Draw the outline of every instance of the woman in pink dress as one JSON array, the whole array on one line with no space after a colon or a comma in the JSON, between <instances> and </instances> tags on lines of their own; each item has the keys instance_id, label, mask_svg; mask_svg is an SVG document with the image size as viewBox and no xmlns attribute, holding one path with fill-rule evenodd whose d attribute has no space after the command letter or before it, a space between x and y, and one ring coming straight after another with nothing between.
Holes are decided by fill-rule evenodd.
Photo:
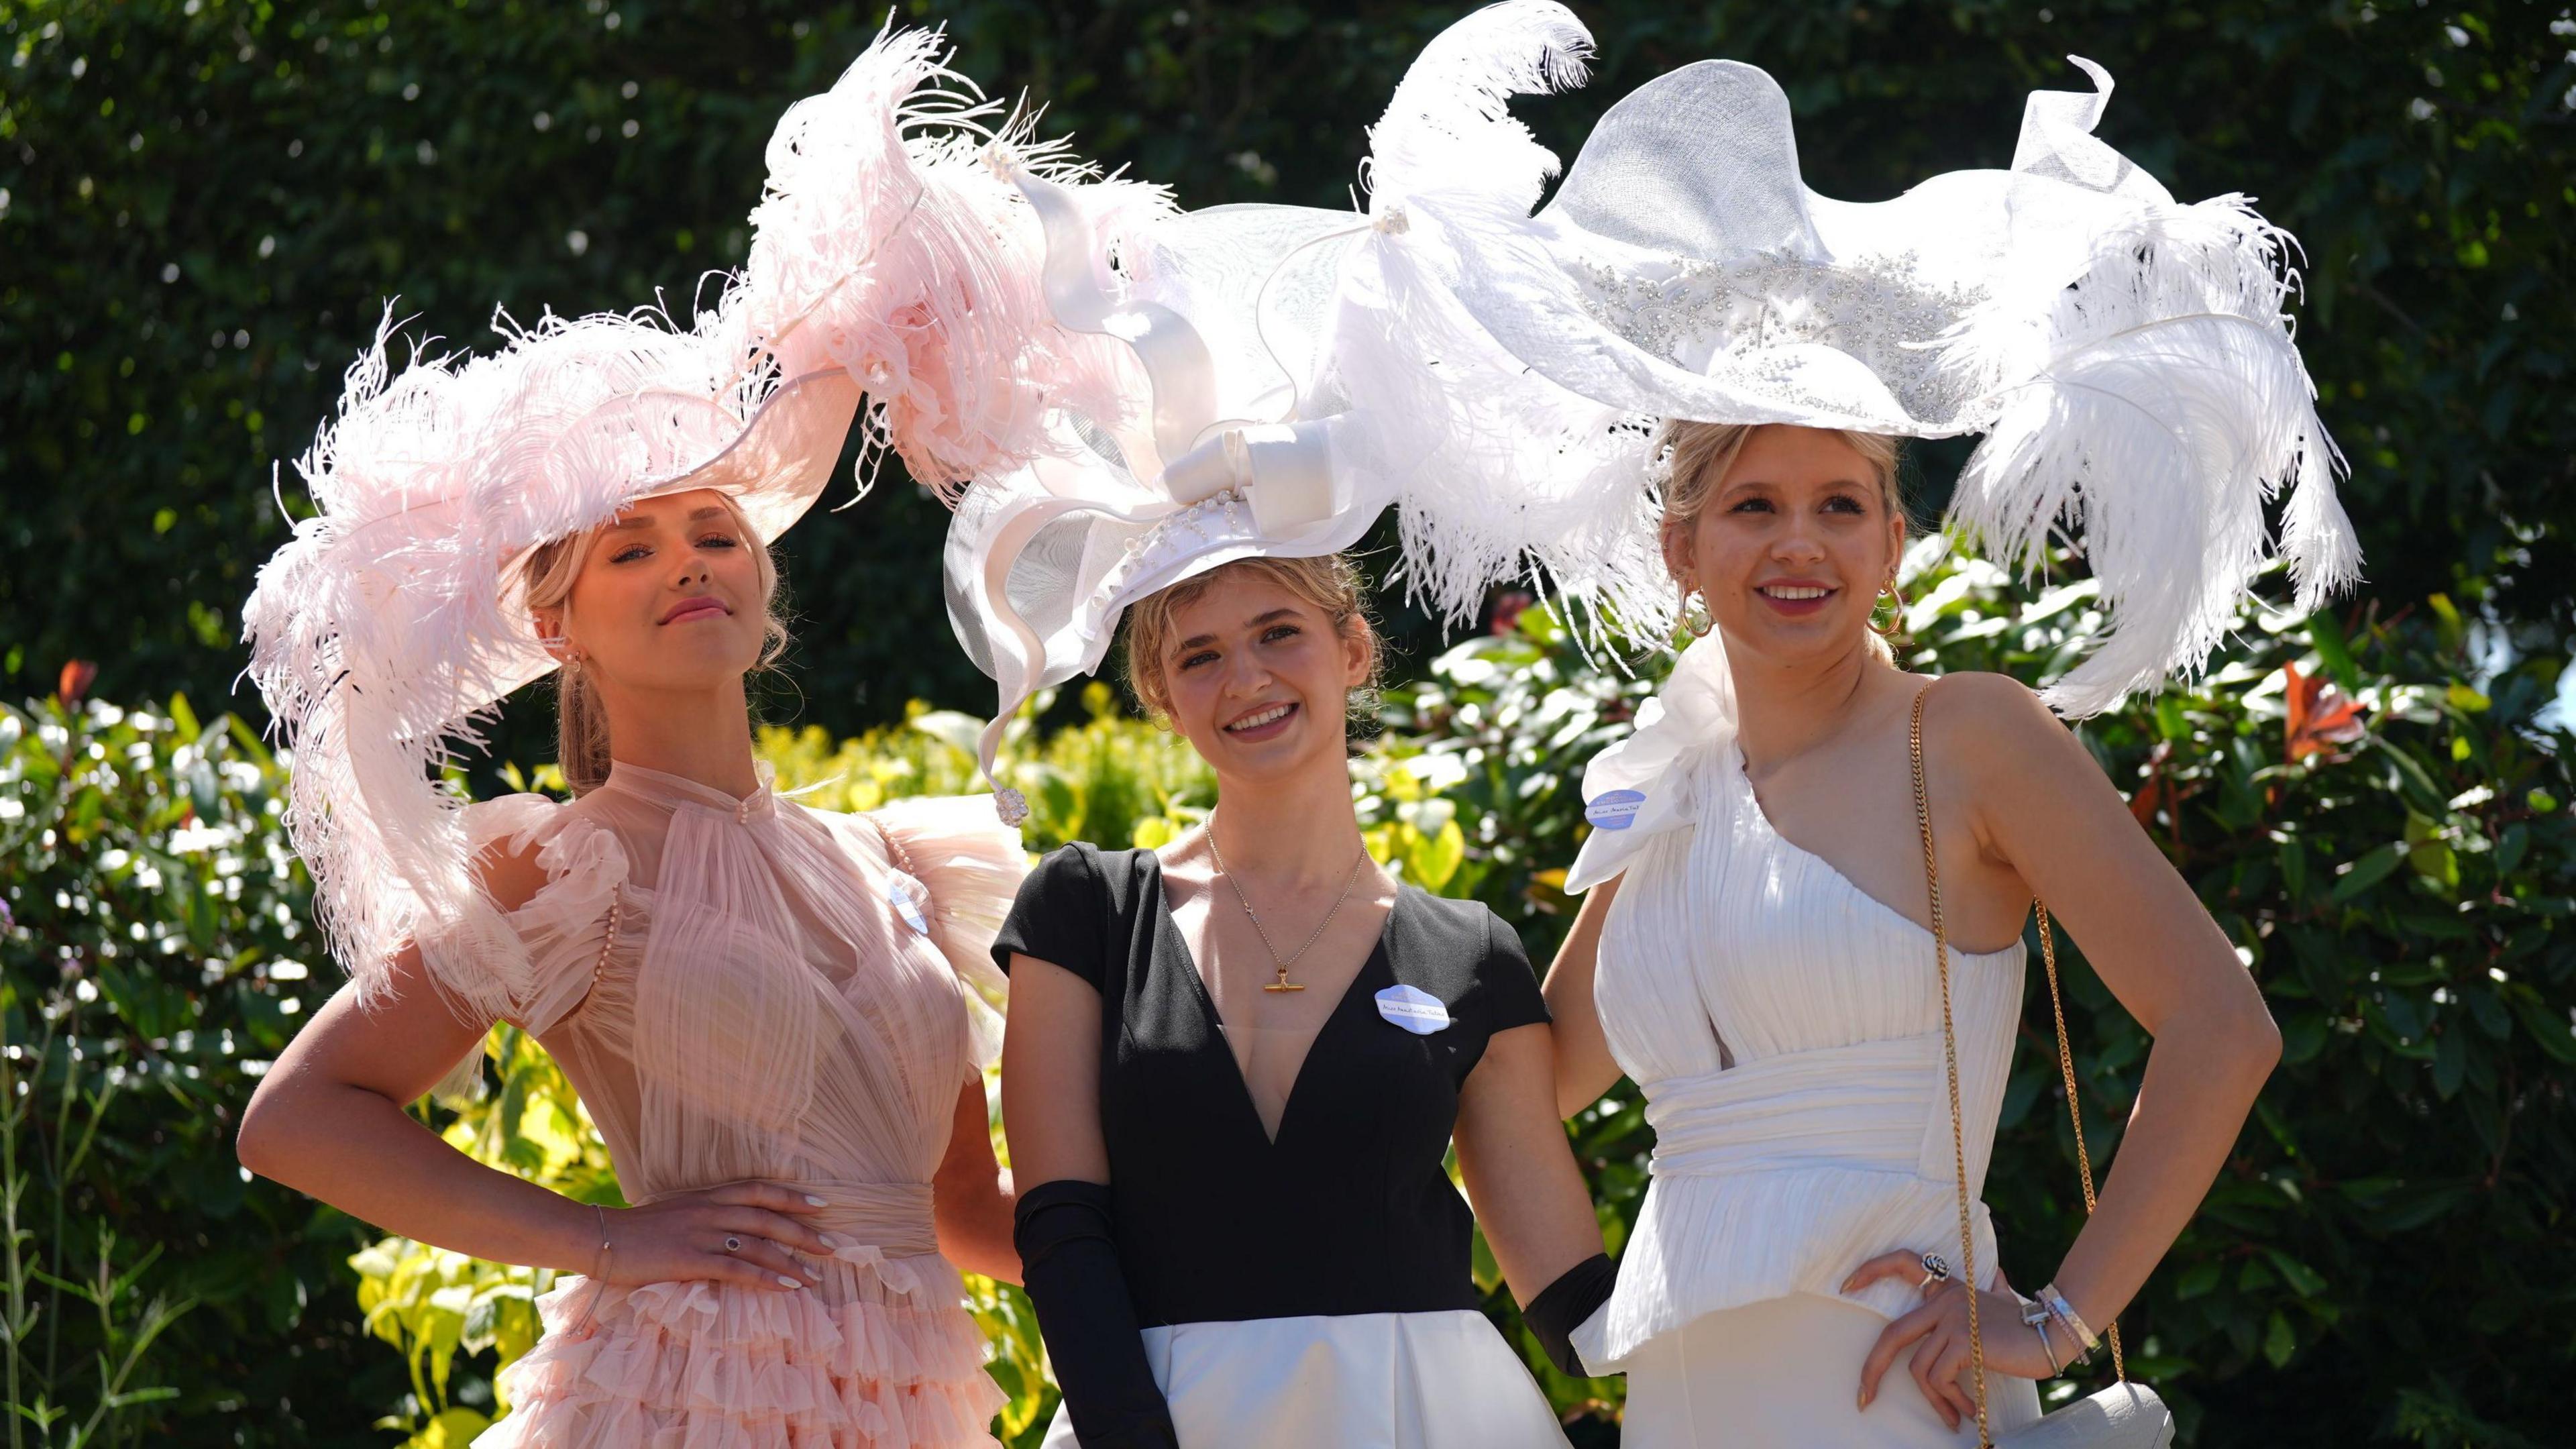
<instances>
[{"instance_id":1,"label":"woman in pink dress","mask_svg":"<svg viewBox=\"0 0 2576 1449\"><path fill-rule=\"evenodd\" d=\"M255 678L294 754L289 829L315 880L319 923L354 978L281 1056L242 1118L241 1162L398 1234L476 1257L573 1273L540 1303L547 1334L500 1382L511 1411L484 1444L709 1449L987 1445L998 1393L964 1302L960 1268L1015 1281L1011 1190L992 1153L980 1066L993 1055L1001 983L987 950L1026 861L985 801L918 801L847 817L777 799L754 755L744 683L780 646L769 546L822 492L864 402L867 437L933 484L1027 461L1047 397L1081 388L1089 353L1043 314L1036 221L980 153L992 126L923 35L888 32L830 93L798 105L781 124L745 273L685 332L651 312L544 321L483 358L387 364L385 336L352 372L343 412L299 466L318 511L266 567L245 612ZM626 1207L577 1202L465 1157L404 1110L478 1050L495 1021L531 1032L564 1068L613 1152ZM469 804L437 784L460 740L510 691L556 670L568 804L528 794Z\"/></svg>"},{"instance_id":2,"label":"woman in pink dress","mask_svg":"<svg viewBox=\"0 0 2576 1449\"><path fill-rule=\"evenodd\" d=\"M851 817L780 801L753 755L743 676L762 656L775 577L741 509L722 491L696 490L642 499L612 523L540 548L527 568L529 603L567 661L564 762L574 801L508 795L461 811L476 881L503 928L425 932L393 958L369 1003L345 987L284 1052L244 1115L243 1164L400 1234L479 1257L579 1272L540 1301L547 1336L501 1380L514 1411L482 1443L525 1445L982 1445L998 1403L956 1265L1015 1281L1010 1199L987 1136L974 976L1024 866L1018 840L980 800L927 800ZM479 1043L496 1017L533 1033L562 1066L609 1144L629 1208L584 1205L463 1156L403 1111Z\"/></svg>"}]
</instances>

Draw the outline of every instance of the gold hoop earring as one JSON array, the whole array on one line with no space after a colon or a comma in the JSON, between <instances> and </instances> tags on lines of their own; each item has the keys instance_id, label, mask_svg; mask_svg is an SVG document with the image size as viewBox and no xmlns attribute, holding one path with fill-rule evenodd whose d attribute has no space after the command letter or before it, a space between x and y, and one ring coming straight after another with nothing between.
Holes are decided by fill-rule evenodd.
<instances>
[{"instance_id":1,"label":"gold hoop earring","mask_svg":"<svg viewBox=\"0 0 2576 1449\"><path fill-rule=\"evenodd\" d=\"M1704 596L1695 589L1685 595L1682 623L1694 639L1705 638L1712 630L1714 620L1707 607Z\"/></svg>"},{"instance_id":2,"label":"gold hoop earring","mask_svg":"<svg viewBox=\"0 0 2576 1449\"><path fill-rule=\"evenodd\" d=\"M1902 634L1905 606L1905 598L1892 574L1882 592L1881 597L1893 598L1893 605L1886 623L1883 627L1873 619L1869 626L1873 632L1886 639L1893 639Z\"/></svg>"}]
</instances>

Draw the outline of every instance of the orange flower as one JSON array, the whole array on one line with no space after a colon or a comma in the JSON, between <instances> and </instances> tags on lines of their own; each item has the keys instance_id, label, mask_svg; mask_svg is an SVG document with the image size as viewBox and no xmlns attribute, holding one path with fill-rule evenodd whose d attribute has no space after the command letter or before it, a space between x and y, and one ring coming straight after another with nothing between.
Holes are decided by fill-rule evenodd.
<instances>
[{"instance_id":1,"label":"orange flower","mask_svg":"<svg viewBox=\"0 0 2576 1449\"><path fill-rule=\"evenodd\" d=\"M2332 746L2351 743L2363 737L2364 727L2360 719L2363 705L2340 696L2324 678L2303 676L2294 663L2284 663L2288 711L2285 730L2285 759L2294 764L2314 754L2325 753L2329 761L2338 762L2349 758L2349 752L2332 750Z\"/></svg>"},{"instance_id":2,"label":"orange flower","mask_svg":"<svg viewBox=\"0 0 2576 1449\"><path fill-rule=\"evenodd\" d=\"M77 706L96 677L98 666L92 661L73 659L65 663L58 676L58 695L64 708L68 709Z\"/></svg>"}]
</instances>

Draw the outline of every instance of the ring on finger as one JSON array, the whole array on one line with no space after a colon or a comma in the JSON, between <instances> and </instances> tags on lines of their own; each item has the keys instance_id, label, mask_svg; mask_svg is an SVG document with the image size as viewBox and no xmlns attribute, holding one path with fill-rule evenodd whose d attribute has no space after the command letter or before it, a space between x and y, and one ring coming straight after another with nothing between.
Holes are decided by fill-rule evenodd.
<instances>
[{"instance_id":1,"label":"ring on finger","mask_svg":"<svg viewBox=\"0 0 2576 1449\"><path fill-rule=\"evenodd\" d=\"M1945 1258L1938 1253L1926 1252L1921 1255L1920 1262L1927 1276L1927 1281L1946 1281L1950 1278L1951 1269Z\"/></svg>"},{"instance_id":2,"label":"ring on finger","mask_svg":"<svg viewBox=\"0 0 2576 1449\"><path fill-rule=\"evenodd\" d=\"M729 1254L738 1253L743 1246L743 1239L738 1236L728 1235L723 1241L723 1250Z\"/></svg>"}]
</instances>

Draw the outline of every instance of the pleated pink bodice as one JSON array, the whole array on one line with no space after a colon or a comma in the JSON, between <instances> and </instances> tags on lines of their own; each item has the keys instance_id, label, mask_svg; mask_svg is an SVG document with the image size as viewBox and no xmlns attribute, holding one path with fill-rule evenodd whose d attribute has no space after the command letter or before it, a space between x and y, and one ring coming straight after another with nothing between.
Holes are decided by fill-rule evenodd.
<instances>
[{"instance_id":1,"label":"pleated pink bodice","mask_svg":"<svg viewBox=\"0 0 2576 1449\"><path fill-rule=\"evenodd\" d=\"M1026 865L1018 840L980 799L915 800L862 816L811 811L761 789L743 800L686 780L620 763L603 786L571 805L520 795L471 807L467 826L477 848L537 849L550 883L507 919L519 951L422 944L433 971L488 1000L493 972L506 982L511 1018L535 1033L567 1073L611 1149L623 1192L632 1204L747 1178L785 1183L829 1201L812 1223L845 1244L819 1267L820 1288L775 1293L701 1281L606 1289L572 1278L540 1302L548 1335L502 1379L513 1412L479 1442L488 1446L708 1449L989 1444L988 1421L1002 1397L987 1375L958 1274L938 1253L930 1192L960 1090L994 1049L999 980L985 951Z\"/></svg>"}]
</instances>

